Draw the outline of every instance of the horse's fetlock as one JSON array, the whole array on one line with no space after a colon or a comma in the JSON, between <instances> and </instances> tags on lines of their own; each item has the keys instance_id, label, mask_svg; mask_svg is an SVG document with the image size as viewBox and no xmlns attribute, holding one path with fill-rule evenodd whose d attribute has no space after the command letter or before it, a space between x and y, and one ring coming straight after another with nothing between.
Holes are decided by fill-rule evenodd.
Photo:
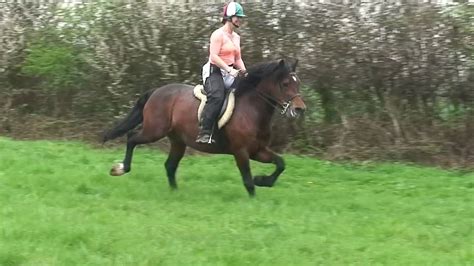
<instances>
[{"instance_id":1,"label":"horse's fetlock","mask_svg":"<svg viewBox=\"0 0 474 266\"><path fill-rule=\"evenodd\" d=\"M247 190L250 197L254 197L255 195L255 187L253 186L251 187L246 187Z\"/></svg>"}]
</instances>

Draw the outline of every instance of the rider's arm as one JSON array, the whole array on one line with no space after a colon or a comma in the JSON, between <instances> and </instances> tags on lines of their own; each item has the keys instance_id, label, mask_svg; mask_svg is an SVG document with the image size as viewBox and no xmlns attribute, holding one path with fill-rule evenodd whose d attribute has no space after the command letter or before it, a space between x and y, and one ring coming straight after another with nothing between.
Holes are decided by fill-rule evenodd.
<instances>
[{"instance_id":1,"label":"rider's arm","mask_svg":"<svg viewBox=\"0 0 474 266\"><path fill-rule=\"evenodd\" d=\"M210 60L216 65L220 68L228 72L230 72L231 69L218 55L220 51L223 41L222 36L223 35L216 31L211 35L210 42Z\"/></svg>"},{"instance_id":2,"label":"rider's arm","mask_svg":"<svg viewBox=\"0 0 474 266\"><path fill-rule=\"evenodd\" d=\"M246 70L245 64L244 63L241 57L237 58L239 59L236 59L235 65L237 69L242 70Z\"/></svg>"},{"instance_id":3,"label":"rider's arm","mask_svg":"<svg viewBox=\"0 0 474 266\"><path fill-rule=\"evenodd\" d=\"M237 69L245 71L246 69L245 65L241 57L240 40L240 36L237 35L237 48L238 50L236 51L235 62L234 64Z\"/></svg>"}]
</instances>

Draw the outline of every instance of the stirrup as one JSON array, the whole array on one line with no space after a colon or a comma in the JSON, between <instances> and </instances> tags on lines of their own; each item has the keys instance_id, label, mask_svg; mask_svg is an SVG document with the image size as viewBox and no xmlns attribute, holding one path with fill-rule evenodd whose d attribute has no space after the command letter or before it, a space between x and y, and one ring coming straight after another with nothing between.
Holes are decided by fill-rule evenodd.
<instances>
[{"instance_id":1,"label":"stirrup","mask_svg":"<svg viewBox=\"0 0 474 266\"><path fill-rule=\"evenodd\" d=\"M208 144L212 144L216 142L214 141L216 140L212 139L212 134L205 133L203 134L199 134L195 142L199 143Z\"/></svg>"}]
</instances>

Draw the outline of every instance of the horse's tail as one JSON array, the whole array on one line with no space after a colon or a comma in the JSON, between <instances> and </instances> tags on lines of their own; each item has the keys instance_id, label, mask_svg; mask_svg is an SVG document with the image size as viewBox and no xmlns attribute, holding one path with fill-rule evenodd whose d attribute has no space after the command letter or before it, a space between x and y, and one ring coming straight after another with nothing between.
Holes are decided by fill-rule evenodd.
<instances>
[{"instance_id":1,"label":"horse's tail","mask_svg":"<svg viewBox=\"0 0 474 266\"><path fill-rule=\"evenodd\" d=\"M103 134L103 144L107 141L112 140L121 136L122 136L143 122L143 109L146 103L154 91L153 89L144 93L137 101L135 105L127 116L122 120L114 127L110 129Z\"/></svg>"}]
</instances>

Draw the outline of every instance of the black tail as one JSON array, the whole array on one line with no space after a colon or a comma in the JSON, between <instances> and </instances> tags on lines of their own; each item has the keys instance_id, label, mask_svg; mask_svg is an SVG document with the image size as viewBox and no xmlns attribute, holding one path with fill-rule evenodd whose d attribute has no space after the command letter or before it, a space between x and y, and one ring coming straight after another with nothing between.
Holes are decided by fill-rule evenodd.
<instances>
[{"instance_id":1,"label":"black tail","mask_svg":"<svg viewBox=\"0 0 474 266\"><path fill-rule=\"evenodd\" d=\"M112 140L125 134L129 131L133 129L137 126L142 123L143 119L143 109L146 103L150 97L154 90L150 90L145 93L139 98L129 114L113 128L105 132L103 136L103 143L109 140Z\"/></svg>"}]
</instances>

